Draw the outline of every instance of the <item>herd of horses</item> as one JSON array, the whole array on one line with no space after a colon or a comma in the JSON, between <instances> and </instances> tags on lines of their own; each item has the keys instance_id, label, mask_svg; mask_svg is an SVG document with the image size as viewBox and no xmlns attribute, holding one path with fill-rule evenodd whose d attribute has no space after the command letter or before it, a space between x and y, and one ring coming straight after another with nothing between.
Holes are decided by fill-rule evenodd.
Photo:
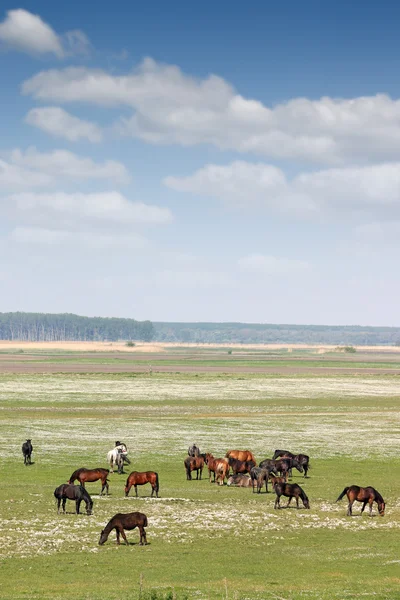
<instances>
[{"instance_id":1,"label":"herd of horses","mask_svg":"<svg viewBox=\"0 0 400 600\"><path fill-rule=\"evenodd\" d=\"M188 455L184 460L187 481L192 479L192 473L196 470L196 480L201 479L203 470L207 465L210 481L222 486L227 478L227 486L246 487L252 488L253 492L261 493L264 485L268 494L268 482L269 480L276 495L274 508L279 510L281 496L288 497L287 508L295 498L297 508L299 508L299 498L302 502L305 509L309 509L310 505L308 497L300 485L288 482L292 477L292 472L295 468L307 478L310 468L310 460L308 454L295 454L286 450L275 450L273 457L260 462L258 466L254 454L248 450L229 450L223 458L215 458L211 453L201 453L199 447L194 444L188 448ZM371 517L373 503L377 502L379 515L384 516L385 508L385 503L380 493L373 486L361 487L354 485L345 488L336 500L338 503L346 494L348 499L348 506L347 515L352 517L352 507L355 501L363 503L361 514L368 503Z\"/></svg>"},{"instance_id":2,"label":"herd of horses","mask_svg":"<svg viewBox=\"0 0 400 600\"><path fill-rule=\"evenodd\" d=\"M216 458L210 453L201 453L199 448L194 443L188 450L184 463L187 480L192 480L192 474L195 470L197 480L202 479L202 470L207 467L210 482L223 486L225 482L229 486L252 488L253 492L261 493L265 484L267 494L269 481L276 495L274 508L279 510L281 496L288 497L287 508L294 497L298 509L300 499L305 509L310 509L309 500L304 490L296 483L289 483L293 468L304 474L304 478L308 477L307 473L310 469L309 456L304 454L294 454L285 450L275 450L273 457L262 461L258 465L253 453L248 450L229 450L223 458ZM58 514L61 506L64 514L67 500L75 501L75 512L79 515L81 503L85 503L87 516L93 513L93 501L85 487L86 483L101 481L100 497L104 493L109 494L109 474L117 467L119 475L123 473L124 463L130 464L126 444L117 441L114 448L107 453L107 460L110 464L110 469L101 468L89 469L82 467L74 470L67 483L60 484L54 491ZM99 545L104 545L111 531L115 529L117 545L122 537L128 545L125 530L139 529L140 545L147 544L145 528L148 523L147 516L139 512L119 513L113 516L100 534ZM373 504L377 502L379 515L384 516L385 510L385 503L381 495L375 488L352 485L344 488L336 501L340 501L346 494L348 501L347 515L352 517L352 508L355 501L363 503L361 514L368 503L371 517ZM159 477L157 472L151 471L140 472L132 471L127 478L124 490L126 498L133 486L138 497L137 487L149 483L152 489L151 496L159 497ZM30 438L21 446L25 465L31 465L33 448ZM79 484L73 485L76 480Z\"/></svg>"}]
</instances>

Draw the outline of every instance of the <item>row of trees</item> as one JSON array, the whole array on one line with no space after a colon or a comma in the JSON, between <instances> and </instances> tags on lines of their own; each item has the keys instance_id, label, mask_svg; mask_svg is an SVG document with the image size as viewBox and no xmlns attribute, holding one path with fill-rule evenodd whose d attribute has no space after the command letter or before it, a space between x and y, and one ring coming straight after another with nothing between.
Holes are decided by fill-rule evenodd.
<instances>
[{"instance_id":1,"label":"row of trees","mask_svg":"<svg viewBox=\"0 0 400 600\"><path fill-rule=\"evenodd\" d=\"M331 344L340 346L363 345L399 345L400 339L400 328L396 327L331 326L262 324L224 323L179 323L153 322L154 328L154 340L162 342L228 343L288 343Z\"/></svg>"},{"instance_id":2,"label":"row of trees","mask_svg":"<svg viewBox=\"0 0 400 600\"><path fill-rule=\"evenodd\" d=\"M151 321L137 321L133 319L92 317L87 317L70 314L55 314L13 312L11 313L0 313L0 339L7 340L30 341L103 341L132 340L151 341L154 334L154 329Z\"/></svg>"}]
</instances>

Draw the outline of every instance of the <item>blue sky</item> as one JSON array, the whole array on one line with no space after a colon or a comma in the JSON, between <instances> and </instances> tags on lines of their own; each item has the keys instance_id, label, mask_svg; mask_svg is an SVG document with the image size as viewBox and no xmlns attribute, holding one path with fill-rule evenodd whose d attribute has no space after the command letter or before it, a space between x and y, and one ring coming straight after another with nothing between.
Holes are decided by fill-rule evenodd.
<instances>
[{"instance_id":1,"label":"blue sky","mask_svg":"<svg viewBox=\"0 0 400 600\"><path fill-rule=\"evenodd\" d=\"M80 314L177 321L229 321L332 324L400 325L396 307L400 286L396 276L400 235L400 56L397 30L400 6L395 2L271 3L190 2L117 3L116 8L102 1L70 2L65 8L38 0L5 7L0 16L0 71L2 86L0 120L0 277L0 311L76 312Z\"/></svg>"}]
</instances>

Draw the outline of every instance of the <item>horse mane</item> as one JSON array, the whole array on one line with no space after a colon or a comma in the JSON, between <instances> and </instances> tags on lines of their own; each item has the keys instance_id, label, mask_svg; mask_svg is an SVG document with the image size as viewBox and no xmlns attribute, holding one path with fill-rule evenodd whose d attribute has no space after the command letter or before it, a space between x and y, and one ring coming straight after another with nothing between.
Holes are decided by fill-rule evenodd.
<instances>
[{"instance_id":1,"label":"horse mane","mask_svg":"<svg viewBox=\"0 0 400 600\"><path fill-rule=\"evenodd\" d=\"M373 488L375 493L376 499L376 500L380 502L385 503L383 498L379 492L374 488Z\"/></svg>"}]
</instances>

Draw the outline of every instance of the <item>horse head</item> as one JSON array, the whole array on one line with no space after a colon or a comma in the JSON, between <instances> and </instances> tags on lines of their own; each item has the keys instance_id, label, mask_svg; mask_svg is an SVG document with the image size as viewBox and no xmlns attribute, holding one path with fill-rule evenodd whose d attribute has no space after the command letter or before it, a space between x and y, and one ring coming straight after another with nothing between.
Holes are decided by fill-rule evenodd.
<instances>
[{"instance_id":1,"label":"horse head","mask_svg":"<svg viewBox=\"0 0 400 600\"><path fill-rule=\"evenodd\" d=\"M205 463L208 464L208 462L214 458L212 454L210 453L206 453L205 456Z\"/></svg>"},{"instance_id":2,"label":"horse head","mask_svg":"<svg viewBox=\"0 0 400 600\"><path fill-rule=\"evenodd\" d=\"M99 544L99 545L103 545L106 541L108 537L108 536L105 532L105 530L102 530L100 535Z\"/></svg>"}]
</instances>

